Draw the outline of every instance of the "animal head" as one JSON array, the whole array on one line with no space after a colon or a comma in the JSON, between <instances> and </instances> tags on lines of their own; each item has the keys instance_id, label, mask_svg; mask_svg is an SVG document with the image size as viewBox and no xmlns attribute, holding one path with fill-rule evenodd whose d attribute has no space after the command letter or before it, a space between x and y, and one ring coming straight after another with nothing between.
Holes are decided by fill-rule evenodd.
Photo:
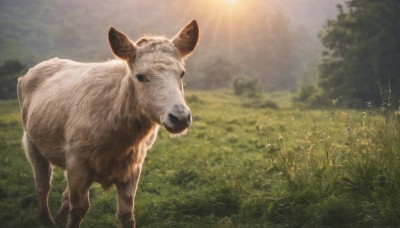
<instances>
[{"instance_id":1,"label":"animal head","mask_svg":"<svg viewBox=\"0 0 400 228\"><path fill-rule=\"evenodd\" d=\"M127 35L111 27L108 34L110 46L115 56L125 61L129 67L129 77L133 81L134 85L135 94L144 113L148 114L155 122L164 126L169 133L176 134L185 131L192 121L191 113L184 99L183 80L185 73L184 62L184 58L191 54L197 46L199 38L199 28L195 19L177 33L171 40L164 37L144 37L135 42L130 39Z\"/></svg>"}]
</instances>

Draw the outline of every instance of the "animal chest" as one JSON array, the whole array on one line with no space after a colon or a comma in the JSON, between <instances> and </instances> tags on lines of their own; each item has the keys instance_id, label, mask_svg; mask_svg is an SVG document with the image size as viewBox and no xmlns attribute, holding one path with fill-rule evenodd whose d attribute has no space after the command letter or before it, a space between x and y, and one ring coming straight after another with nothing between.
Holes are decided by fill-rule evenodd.
<instances>
[{"instance_id":1,"label":"animal chest","mask_svg":"<svg viewBox=\"0 0 400 228\"><path fill-rule=\"evenodd\" d=\"M108 189L112 184L119 183L125 183L134 175L140 173L143 164L146 156L147 151L145 147L141 146L134 146L129 148L125 151L116 155L117 154L111 153L104 153L102 157L100 152L99 154L100 158L94 158L89 160L89 163L92 170L93 176L95 181L100 183L104 189Z\"/></svg>"}]
</instances>

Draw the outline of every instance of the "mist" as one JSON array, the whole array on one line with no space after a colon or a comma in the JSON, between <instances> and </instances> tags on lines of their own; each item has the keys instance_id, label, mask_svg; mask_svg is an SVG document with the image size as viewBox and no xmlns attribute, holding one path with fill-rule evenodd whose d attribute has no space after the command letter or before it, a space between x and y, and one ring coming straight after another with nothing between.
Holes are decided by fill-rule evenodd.
<instances>
[{"instance_id":1,"label":"mist","mask_svg":"<svg viewBox=\"0 0 400 228\"><path fill-rule=\"evenodd\" d=\"M0 5L0 47L2 51L0 60L17 59L30 66L53 57L66 58L84 62L105 61L113 57L109 49L106 33L111 25L123 31L135 40L146 34L153 35L164 35L171 38L188 22L194 18L198 20L201 31L200 46L187 65L189 75L186 81L186 87L196 89L210 89L230 86L234 77L245 77L257 79L264 90L282 89L294 91L300 86L316 84L317 80L317 67L320 61L321 45L318 39L318 34L326 20L335 16L337 0L299 0L237 1L231 5L225 0L218 1L178 0L158 1L154 0L120 1L107 0L94 3L88 0L54 1L36 0L32 1L14 0L1 0Z\"/></svg>"}]
</instances>

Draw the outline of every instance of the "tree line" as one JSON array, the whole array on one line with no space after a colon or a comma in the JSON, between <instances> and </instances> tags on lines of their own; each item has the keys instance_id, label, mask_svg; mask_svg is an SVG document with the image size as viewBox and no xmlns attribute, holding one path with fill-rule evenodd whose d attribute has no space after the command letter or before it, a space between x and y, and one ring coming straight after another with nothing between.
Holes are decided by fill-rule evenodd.
<instances>
[{"instance_id":1,"label":"tree line","mask_svg":"<svg viewBox=\"0 0 400 228\"><path fill-rule=\"evenodd\" d=\"M0 99L13 99L17 98L17 79L25 73L27 69L26 65L17 60L9 60L2 63L0 63Z\"/></svg>"},{"instance_id":2,"label":"tree line","mask_svg":"<svg viewBox=\"0 0 400 228\"><path fill-rule=\"evenodd\" d=\"M324 51L319 54L314 42L307 30L296 26L279 10L266 14L264 8L255 1L249 1L248 10L252 10L252 18L247 21L221 17L221 24L235 23L234 38L229 37L229 27L222 27L211 34L210 30L206 31L199 50L193 57L194 61L189 62L187 67L191 75L186 81L188 88L201 89L211 89L223 87L232 87L235 78L243 78L235 83L236 91L243 91L237 85L248 85L259 90L270 90L274 89L300 91L295 100L313 106L325 105L332 100L336 100L344 107L365 108L367 104L377 106L384 104L395 106L400 98L400 17L400 2L396 0L375 1L371 0L348 0L343 4L337 5L338 14L335 19L328 20L319 35ZM38 37L42 35L50 39L55 50L67 50L72 47L70 55L78 60L84 60L82 53L90 53L103 59L108 55L108 49L96 50L95 47L106 46L106 40L98 37L86 36L80 26L89 23L78 14L72 21L59 21L66 26L56 29L52 23L48 28L41 25L30 24L39 28L40 33L28 38L37 43L37 52L50 49ZM16 79L26 68L24 59L30 59L30 54L22 54L21 62L15 61L5 61L3 57L0 73L0 99L15 98ZM3 30L0 39L0 47L9 44L11 49L4 48L3 55L9 53L24 53L9 40L20 37L26 28L20 24L15 31ZM85 2L74 1L68 2L56 1L46 9L38 9L44 16L46 12L50 15L46 20L58 20L50 8L63 5L61 12L78 6L81 10L86 8ZM126 32L139 35L144 27L151 27L154 23L141 21ZM195 5L186 18L196 15L205 20L201 5ZM90 11L88 16L104 22L109 15L99 15ZM172 5L178 13L184 5L185 1L177 0ZM138 1L135 6L140 9L149 7L150 2ZM167 16L162 25L175 24L175 18ZM21 7L22 1L10 1L8 7ZM96 6L98 9L111 6L107 1ZM123 19L128 16L124 15L114 21L125 26ZM164 14L161 9L153 13ZM229 41L234 45L228 49ZM43 58L51 57L49 52ZM62 43L64 47L59 47L58 43ZM245 9L240 13L247 14ZM113 12L118 9L112 8Z\"/></svg>"},{"instance_id":3,"label":"tree line","mask_svg":"<svg viewBox=\"0 0 400 228\"><path fill-rule=\"evenodd\" d=\"M187 65L187 70L190 74L186 79L187 89L210 89L231 86L233 78L243 75L250 78L257 78L264 90L281 89L294 91L300 85L313 82L308 66L318 57L317 42L307 28L289 17L281 8L271 3L278 0L268 0L264 1L254 0L238 1L238 7L229 7L222 1L205 0L201 1L173 0L164 1L152 0L120 0L117 5L113 0L100 1L95 3L87 0L53 1L41 0L30 1L20 0L3 0L0 7L0 30L0 61L11 59L18 59L29 66L53 57L66 58L84 62L103 61L113 57L109 49L106 33L111 24L136 39L145 34L159 34L171 37L186 23L194 18L198 19L201 29L200 46ZM336 0L326 0L332 2Z\"/></svg>"},{"instance_id":4,"label":"tree line","mask_svg":"<svg viewBox=\"0 0 400 228\"><path fill-rule=\"evenodd\" d=\"M382 105L397 106L400 96L400 1L396 0L386 0L382 1L368 0L351 0L346 2L346 6L340 5L337 6L339 12L335 20L329 20L320 35L321 40L325 48L323 55L323 61L320 66L320 80L319 85L322 89L324 98L329 99L338 99L342 100L342 105L348 107L366 107L366 103L376 106Z\"/></svg>"}]
</instances>

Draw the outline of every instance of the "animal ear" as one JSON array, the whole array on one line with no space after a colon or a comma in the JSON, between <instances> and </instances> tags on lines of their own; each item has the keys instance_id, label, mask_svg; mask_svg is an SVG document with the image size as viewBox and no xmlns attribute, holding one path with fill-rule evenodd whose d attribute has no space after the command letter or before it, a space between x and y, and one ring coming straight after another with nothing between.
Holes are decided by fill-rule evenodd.
<instances>
[{"instance_id":1,"label":"animal ear","mask_svg":"<svg viewBox=\"0 0 400 228\"><path fill-rule=\"evenodd\" d=\"M111 48L114 55L122 59L126 60L130 59L135 56L136 48L136 46L134 42L128 38L128 36L122 32L119 31L113 27L110 27L108 34L108 37Z\"/></svg>"},{"instance_id":2,"label":"animal ear","mask_svg":"<svg viewBox=\"0 0 400 228\"><path fill-rule=\"evenodd\" d=\"M192 53L196 46L197 46L199 38L199 29L198 24L196 20L193 20L182 29L172 40L172 41L175 46L180 51L181 57L184 57Z\"/></svg>"}]
</instances>

